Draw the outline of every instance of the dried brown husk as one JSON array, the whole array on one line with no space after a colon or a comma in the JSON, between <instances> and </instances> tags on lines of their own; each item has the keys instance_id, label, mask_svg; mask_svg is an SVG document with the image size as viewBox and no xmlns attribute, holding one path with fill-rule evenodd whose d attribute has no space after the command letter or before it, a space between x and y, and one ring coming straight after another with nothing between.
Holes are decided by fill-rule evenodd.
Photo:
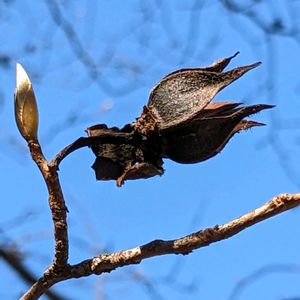
<instances>
[{"instance_id":1,"label":"dried brown husk","mask_svg":"<svg viewBox=\"0 0 300 300\"><path fill-rule=\"evenodd\" d=\"M216 94L222 89L236 80L252 69L258 66L260 62L249 65L235 68L229 71L222 71L238 53L234 55L221 59L206 68L196 68L182 69L171 73L164 77L151 91L148 103L143 109L141 116L134 122L121 129L115 127L109 128L104 124L91 127L87 130L89 136L96 136L107 135L116 136L122 132L128 134L128 139L124 138L118 142L92 145L92 149L97 158L93 166L98 180L105 180L116 179L118 187L127 180L145 178L163 174L163 158L186 164L197 163L208 159L214 156L222 150L234 134L252 127L265 125L258 122L243 119L262 110L271 108L274 106L261 104L242 107L238 102L211 102Z\"/></svg>"}]
</instances>

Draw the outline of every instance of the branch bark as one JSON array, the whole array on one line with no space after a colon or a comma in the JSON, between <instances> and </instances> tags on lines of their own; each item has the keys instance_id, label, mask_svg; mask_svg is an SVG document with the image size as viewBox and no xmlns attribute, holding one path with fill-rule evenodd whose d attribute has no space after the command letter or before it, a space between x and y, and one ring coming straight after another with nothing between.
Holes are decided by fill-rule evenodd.
<instances>
[{"instance_id":1,"label":"branch bark","mask_svg":"<svg viewBox=\"0 0 300 300\"><path fill-rule=\"evenodd\" d=\"M58 175L56 168L51 166L43 155L42 150L38 142L30 141L28 145L29 147L32 158L39 168L42 174L48 190L48 200L51 211L54 227L55 249L54 259L53 263L53 267L56 271L67 266L69 245L68 244L67 216L67 208L64 199Z\"/></svg>"},{"instance_id":2,"label":"branch bark","mask_svg":"<svg viewBox=\"0 0 300 300\"><path fill-rule=\"evenodd\" d=\"M129 133L116 133L112 136L111 134L102 134L101 136L81 137L76 140L72 143L67 146L60 151L49 164L50 167L57 170L59 169L59 165L63 159L64 159L73 152L81 148L85 147L89 147L96 143L102 144L111 143L119 143L124 142L129 143L133 141L133 135Z\"/></svg>"},{"instance_id":3,"label":"branch bark","mask_svg":"<svg viewBox=\"0 0 300 300\"><path fill-rule=\"evenodd\" d=\"M260 207L227 223L198 231L178 239L166 241L162 240L155 240L147 244L130 249L117 252L110 254L104 253L96 257L81 262L75 265L67 266L59 273L55 273L49 270L41 277L23 297L22 300L36 299L46 291L51 286L61 281L73 278L78 278L94 274L99 275L106 272L110 272L120 267L133 264L138 264L143 260L152 257L169 254L188 254L194 250L207 246L211 244L231 237L251 226L257 223L300 205L300 193L295 194L282 194L275 197Z\"/></svg>"},{"instance_id":4,"label":"branch bark","mask_svg":"<svg viewBox=\"0 0 300 300\"><path fill-rule=\"evenodd\" d=\"M32 300L37 299L49 289L53 284L57 282L57 278L59 278L68 271L69 267L68 263L69 247L67 221L67 208L64 199L56 167L51 166L46 159L43 154L41 147L37 141L30 140L28 144L32 158L37 165L45 181L48 191L48 201L52 216L52 220L54 225L54 238L55 242L54 257L52 264L44 273L42 277L23 295L21 299Z\"/></svg>"},{"instance_id":5,"label":"branch bark","mask_svg":"<svg viewBox=\"0 0 300 300\"><path fill-rule=\"evenodd\" d=\"M152 257L168 254L188 254L194 250L207 246L211 244L231 237L251 226L285 211L300 205L300 193L295 194L282 194L272 199L260 207L223 225L217 225L213 227L204 229L178 239L168 241L156 240L142 246L123 251L118 252L111 254L104 254L89 260L84 261L71 267L72 277L76 277L87 276L91 274L95 274L99 275L105 272L109 272L115 269L126 265L139 263L143 260Z\"/></svg>"}]
</instances>

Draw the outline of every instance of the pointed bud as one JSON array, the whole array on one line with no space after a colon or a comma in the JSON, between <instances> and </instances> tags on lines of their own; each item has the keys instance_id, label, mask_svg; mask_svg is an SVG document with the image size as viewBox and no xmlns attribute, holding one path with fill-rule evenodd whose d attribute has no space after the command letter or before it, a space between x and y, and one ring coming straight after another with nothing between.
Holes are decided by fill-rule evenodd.
<instances>
[{"instance_id":1,"label":"pointed bud","mask_svg":"<svg viewBox=\"0 0 300 300\"><path fill-rule=\"evenodd\" d=\"M14 97L15 118L18 128L21 134L27 142L32 141L37 141L38 121L38 112L37 105L33 89L29 78L26 72L22 66L17 62L16 69L16 87Z\"/></svg>"}]
</instances>

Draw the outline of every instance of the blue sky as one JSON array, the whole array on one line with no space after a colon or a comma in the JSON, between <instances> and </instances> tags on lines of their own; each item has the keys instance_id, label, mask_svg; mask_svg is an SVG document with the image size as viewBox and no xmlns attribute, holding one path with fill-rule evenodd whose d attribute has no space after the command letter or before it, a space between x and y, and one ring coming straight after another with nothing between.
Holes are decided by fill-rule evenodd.
<instances>
[{"instance_id":1,"label":"blue sky","mask_svg":"<svg viewBox=\"0 0 300 300\"><path fill-rule=\"evenodd\" d=\"M299 27L296 21L300 7L298 1L260 1L251 9L251 1L246 1L239 14L225 6L232 1L204 1L199 4L195 1L74 1L42 1L34 3L25 0L3 2L0 6L0 55L9 55L8 65L0 67L0 138L1 188L2 192L1 243L16 245L26 264L38 277L51 261L53 252L52 229L45 186L36 167L30 159L26 146L15 125L13 109L13 93L15 82L15 62L21 62L31 78L38 102L40 117L39 137L45 154L50 160L60 149L84 134L85 128L98 123L105 123L111 126L122 126L135 120L147 102L150 90L165 75L179 68L205 66L218 59L240 51L240 55L233 60L229 68L261 61L263 65L250 72L217 95L215 100L276 104L275 109L262 112L252 118L268 125L236 135L219 155L203 163L192 165L181 165L171 161L165 161L165 175L145 180L129 181L121 188L117 188L114 182L96 182L91 166L95 158L89 149L82 149L72 154L61 165L60 176L69 212L70 262L74 263L106 251L110 252L142 245L154 239L173 239L203 228L226 222L257 207L279 193L299 191L299 96L299 40L296 34L290 34L291 29ZM160 299L229 299L238 282L263 267L284 264L299 266L299 209L295 209L252 227L232 238L199 250L185 257L167 256L150 259L137 266L120 269L104 276L79 279L57 284L55 290L72 299ZM299 284L300 272L285 272L283 267L253 281L236 299L286 299L300 295ZM15 299L25 288L25 284L1 261L0 296L6 299ZM58 3L63 18L57 19L54 3ZM262 28L273 28L272 34L266 34ZM92 70L93 78L88 63L94 63L97 67ZM6 289L13 281L14 289ZM70 27L74 32L70 39Z\"/></svg>"}]
</instances>

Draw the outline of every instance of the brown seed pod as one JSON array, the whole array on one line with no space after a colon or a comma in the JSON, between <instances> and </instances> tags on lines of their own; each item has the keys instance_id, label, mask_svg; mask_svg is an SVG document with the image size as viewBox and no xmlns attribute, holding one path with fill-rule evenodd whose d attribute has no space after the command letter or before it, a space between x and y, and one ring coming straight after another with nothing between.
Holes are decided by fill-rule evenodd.
<instances>
[{"instance_id":1,"label":"brown seed pod","mask_svg":"<svg viewBox=\"0 0 300 300\"><path fill-rule=\"evenodd\" d=\"M217 109L206 109L202 112L202 116L187 122L163 131L161 135L162 155L164 158L168 158L179 163L183 163L187 164L200 162L208 159L219 153L225 146L231 137L237 132L248 129L252 127L265 125L257 122L242 120L247 116L272 107L269 105L256 105L238 108L233 108L239 104L235 103L227 103L223 105L228 108L224 110L221 110L222 106Z\"/></svg>"},{"instance_id":2,"label":"brown seed pod","mask_svg":"<svg viewBox=\"0 0 300 300\"><path fill-rule=\"evenodd\" d=\"M130 125L126 125L122 130L115 127L109 128L104 124L100 124L87 129L88 136L100 136L107 135L114 136L119 133L127 133L127 139L125 134L125 140L119 142L103 144L95 144L91 147L97 157L92 167L95 171L97 180L116 180L118 186L121 186L125 180L134 179L147 178L163 174L162 161L160 154L156 148L157 142L152 141L151 137L143 141L143 139L138 135L132 140L133 129Z\"/></svg>"},{"instance_id":3,"label":"brown seed pod","mask_svg":"<svg viewBox=\"0 0 300 300\"><path fill-rule=\"evenodd\" d=\"M260 65L260 62L246 66L236 68L226 72L222 72L229 62L236 55L220 60L209 67L205 68L184 69L176 71L166 76L152 89L147 106L146 114L151 114L151 118L153 118L158 129L163 130L179 124L193 118L210 103L216 94L225 87L242 76L248 71ZM148 131L147 127L139 126L139 120L138 118L136 129L144 133ZM141 118L150 119L142 114Z\"/></svg>"},{"instance_id":4,"label":"brown seed pod","mask_svg":"<svg viewBox=\"0 0 300 300\"><path fill-rule=\"evenodd\" d=\"M105 125L98 125L88 128L87 133L91 136L111 135L116 137L120 133L126 133L121 141L108 144L93 144L92 149L97 157L93 166L98 180L116 179L118 187L127 179L147 178L163 174L163 158L168 158L177 162L186 164L195 163L208 159L220 152L235 133L256 126L260 126L265 124L252 121L247 121L243 119L262 110L274 107L262 104L243 107L239 107L240 103L228 103L224 102L210 103L215 95L222 89L252 69L257 67L260 63L235 68L229 71L223 72L224 69L237 54L220 60L205 68L198 68L182 69L171 73L166 76L152 89L147 106L144 107L141 115L134 123L127 125L122 129L115 128L109 128Z\"/></svg>"}]
</instances>

